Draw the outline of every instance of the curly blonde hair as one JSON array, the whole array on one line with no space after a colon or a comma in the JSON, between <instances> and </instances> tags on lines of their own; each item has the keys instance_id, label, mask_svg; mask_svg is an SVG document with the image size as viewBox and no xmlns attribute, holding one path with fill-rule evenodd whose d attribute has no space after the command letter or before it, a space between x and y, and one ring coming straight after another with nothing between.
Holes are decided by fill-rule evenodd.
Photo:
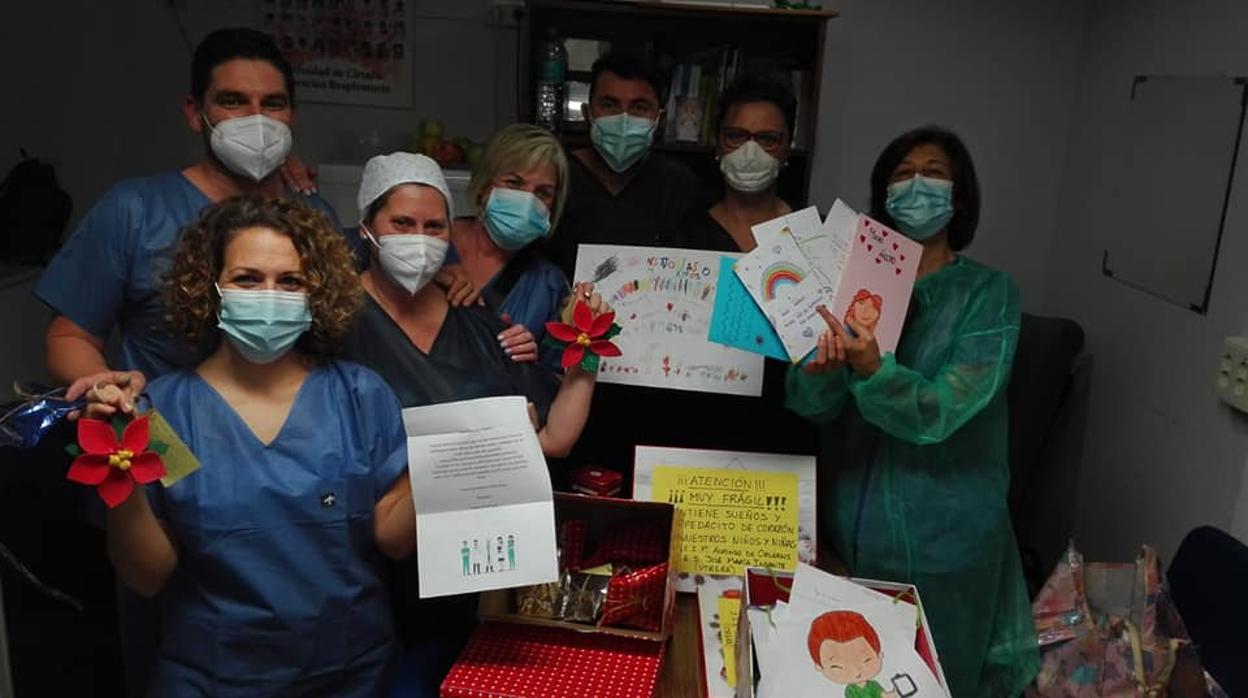
<instances>
[{"instance_id":1,"label":"curly blonde hair","mask_svg":"<svg viewBox=\"0 0 1248 698\"><path fill-rule=\"evenodd\" d=\"M248 228L267 228L289 237L299 255L312 318L311 328L299 338L296 347L311 357L324 360L332 356L363 302L363 293L349 244L323 214L297 201L244 196L225 200L206 209L198 221L182 230L169 268L163 279L160 296L167 312L166 319L173 329L195 345L216 334L220 300L214 285L222 272L226 247L237 233Z\"/></svg>"}]
</instances>

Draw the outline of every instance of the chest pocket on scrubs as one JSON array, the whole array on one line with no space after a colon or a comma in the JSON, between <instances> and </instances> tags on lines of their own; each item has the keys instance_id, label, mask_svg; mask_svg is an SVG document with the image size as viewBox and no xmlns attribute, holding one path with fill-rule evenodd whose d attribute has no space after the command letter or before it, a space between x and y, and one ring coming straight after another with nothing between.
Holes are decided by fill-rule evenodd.
<instances>
[{"instance_id":1,"label":"chest pocket on scrubs","mask_svg":"<svg viewBox=\"0 0 1248 698\"><path fill-rule=\"evenodd\" d=\"M280 480L265 481L256 468L232 467L228 473L217 472L220 497L201 492L193 500L169 503L169 512L182 547L178 584L189 594L174 601L180 606L167 615L168 642L164 644L168 658L194 666L220 680L281 683L338 667L344 658L365 651L376 642L383 619L361 617L353 612L361 593L378 593L362 587L361 565L367 565L372 546L372 484L366 474L316 478L305 470Z\"/></svg>"}]
</instances>

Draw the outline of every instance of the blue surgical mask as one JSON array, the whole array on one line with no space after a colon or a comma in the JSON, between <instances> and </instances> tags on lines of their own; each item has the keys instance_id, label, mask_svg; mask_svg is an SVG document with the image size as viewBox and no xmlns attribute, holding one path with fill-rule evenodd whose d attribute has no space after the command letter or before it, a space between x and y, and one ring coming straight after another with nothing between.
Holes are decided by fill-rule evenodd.
<instances>
[{"instance_id":1,"label":"blue surgical mask","mask_svg":"<svg viewBox=\"0 0 1248 698\"><path fill-rule=\"evenodd\" d=\"M271 290L218 289L221 299L218 327L225 332L227 339L249 361L259 364L271 363L286 354L302 334L308 330L313 322L306 293Z\"/></svg>"},{"instance_id":2,"label":"blue surgical mask","mask_svg":"<svg viewBox=\"0 0 1248 698\"><path fill-rule=\"evenodd\" d=\"M550 219L546 206L533 194L526 191L510 189L496 186L492 189L483 213L483 222L492 241L499 247L505 250L515 251L523 248L532 242L544 236L550 230Z\"/></svg>"},{"instance_id":3,"label":"blue surgical mask","mask_svg":"<svg viewBox=\"0 0 1248 698\"><path fill-rule=\"evenodd\" d=\"M926 240L945 228L953 216L952 195L953 183L949 180L915 175L913 178L893 183L887 189L885 209L901 232L912 239L920 242Z\"/></svg>"},{"instance_id":4,"label":"blue surgical mask","mask_svg":"<svg viewBox=\"0 0 1248 698\"><path fill-rule=\"evenodd\" d=\"M657 122L625 113L593 119L591 131L591 142L609 167L616 172L623 172L640 160L648 152Z\"/></svg>"}]
</instances>

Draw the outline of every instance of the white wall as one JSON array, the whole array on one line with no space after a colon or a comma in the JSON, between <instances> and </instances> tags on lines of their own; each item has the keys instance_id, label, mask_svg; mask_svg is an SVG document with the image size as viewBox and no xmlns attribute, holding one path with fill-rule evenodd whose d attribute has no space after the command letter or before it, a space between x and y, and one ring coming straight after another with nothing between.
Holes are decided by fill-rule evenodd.
<instances>
[{"instance_id":1,"label":"white wall","mask_svg":"<svg viewBox=\"0 0 1248 698\"><path fill-rule=\"evenodd\" d=\"M124 177L183 167L202 156L200 140L187 128L179 110L188 91L191 48L213 28L254 23L259 0L111 0L105 3L79 0L72 2L9 3L0 22L0 53L5 59L0 85L6 98L0 112L0 172L18 160L17 146L56 165L63 186L74 196L76 221L110 184ZM514 118L516 29L498 26L489 0L412 0L412 40L415 104L407 109L353 107L306 102L299 104L295 151L310 162L357 162L372 153L357 147L358 134L376 133L382 150L410 148L421 118L437 118L453 130L448 134L482 140Z\"/></svg>"},{"instance_id":2,"label":"white wall","mask_svg":"<svg viewBox=\"0 0 1248 698\"><path fill-rule=\"evenodd\" d=\"M1207 522L1227 530L1235 524L1241 537L1248 538L1248 499L1245 460L1248 449L1248 420L1216 402L1212 382L1223 336L1248 332L1248 279L1239 272L1248 256L1248 175L1243 152L1229 210L1209 315L1198 315L1126 287L1101 275L1102 234L1081 219L1109 203L1090 194L1099 180L1114 176L1116 163L1104 160L1099 145L1115 127L1108 115L1111 103L1127 98L1132 77L1139 74L1200 75L1248 75L1248 5L1234 0L1205 0L1179 5L1152 0L1110 0L1094 3L1084 67L1049 272L1051 278L1047 309L1081 321L1096 359L1083 483L1079 495L1078 534L1088 554L1129 560L1137 544L1152 543L1168 558L1188 529ZM1154 235L1141 231L1139 244L1161 247L1183 243L1181 230Z\"/></svg>"},{"instance_id":3,"label":"white wall","mask_svg":"<svg viewBox=\"0 0 1248 698\"><path fill-rule=\"evenodd\" d=\"M1057 200L1086 27L1086 2L1023 0L990 3L979 0L839 0L840 17L828 23L812 200L826 207L838 196L862 211L868 207L870 170L883 146L906 129L932 122L946 126L963 136L974 159L981 182L983 201L981 223L969 256L1008 270L1020 285L1025 310L1038 309L1050 280L1044 266L1057 221L1053 202Z\"/></svg>"},{"instance_id":4,"label":"white wall","mask_svg":"<svg viewBox=\"0 0 1248 698\"><path fill-rule=\"evenodd\" d=\"M1080 224L1080 215L1099 203L1083 195L1090 178L1112 176L1114 166L1098 157L1098 140L1111 126L1100 114L1106 100L1122 97L1132 75L1143 73L1248 75L1248 7L1231 0L1201 0L1179 6L1154 0L984 2L980 0L840 0L841 17L829 22L812 197L825 207L837 196L865 208L869 169L886 141L907 128L929 121L947 125L965 136L980 171L984 197L983 220L971 255L1012 272L1023 291L1026 310L1073 316L1084 325L1097 364L1078 523L1083 546L1094 556L1128 558L1138 542L1153 542L1167 555L1187 529L1205 521L1248 535L1248 421L1214 402L1210 378L1223 335L1248 332L1248 283L1235 272L1248 251L1248 236L1238 234L1248 222L1248 175L1241 176L1234 195L1210 315L1196 316L1100 277L1098 232ZM213 27L245 21L255 4L242 0L81 0L57 3L13 3L0 27L5 102L0 111L0 169L10 167L18 144L55 163L80 215L108 185L121 177L178 167L198 158L200 145L182 123L178 108L187 88L190 45ZM411 110L302 104L296 149L313 162L357 159L352 134L376 129L383 149L405 147L420 118L431 116L478 140L513 117L515 31L494 26L487 0L415 0L416 104ZM32 346L17 354L37 356Z\"/></svg>"}]
</instances>

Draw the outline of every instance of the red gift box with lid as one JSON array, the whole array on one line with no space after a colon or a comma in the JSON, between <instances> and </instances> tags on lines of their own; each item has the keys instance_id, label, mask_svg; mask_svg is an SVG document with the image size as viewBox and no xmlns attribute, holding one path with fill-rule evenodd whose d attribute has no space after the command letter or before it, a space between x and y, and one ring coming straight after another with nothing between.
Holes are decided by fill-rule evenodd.
<instances>
[{"instance_id":1,"label":"red gift box with lid","mask_svg":"<svg viewBox=\"0 0 1248 698\"><path fill-rule=\"evenodd\" d=\"M511 589L481 593L478 616L483 620L441 685L442 698L547 698L595 696L619 696L649 698L656 695L666 640L672 632L675 603L675 555L678 549L680 514L669 504L560 493L554 494L557 527L568 521L585 522L576 528L584 535L585 554L570 557L597 564L599 556L630 558L639 566L656 561L641 558L657 554L667 565L667 575L662 590L662 608L656 619L661 619L656 631L625 627L606 627L517 614ZM662 544L656 549L651 535L630 536L630 532L652 531L658 529L664 533Z\"/></svg>"},{"instance_id":2,"label":"red gift box with lid","mask_svg":"<svg viewBox=\"0 0 1248 698\"><path fill-rule=\"evenodd\" d=\"M577 493L607 497L617 496L621 492L623 484L623 476L618 472L604 468L592 466L583 466L570 472L571 484L571 489Z\"/></svg>"}]
</instances>

